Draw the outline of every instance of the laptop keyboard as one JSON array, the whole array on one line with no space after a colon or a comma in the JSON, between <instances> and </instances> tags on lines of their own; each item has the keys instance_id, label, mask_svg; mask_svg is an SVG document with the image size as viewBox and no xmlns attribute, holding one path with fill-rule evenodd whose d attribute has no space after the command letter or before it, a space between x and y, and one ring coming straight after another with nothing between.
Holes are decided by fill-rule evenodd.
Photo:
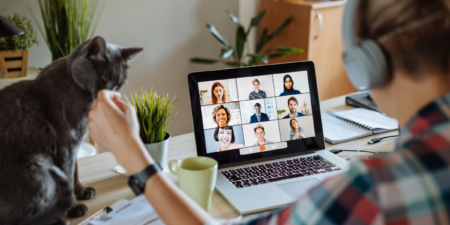
<instances>
[{"instance_id":1,"label":"laptop keyboard","mask_svg":"<svg viewBox=\"0 0 450 225\"><path fill-rule=\"evenodd\" d=\"M220 171L232 184L238 188L242 188L252 186L289 179L300 177L309 176L321 173L326 173L340 170L342 169L320 156L319 155L307 157L270 163L254 166L246 167L224 171Z\"/></svg>"}]
</instances>

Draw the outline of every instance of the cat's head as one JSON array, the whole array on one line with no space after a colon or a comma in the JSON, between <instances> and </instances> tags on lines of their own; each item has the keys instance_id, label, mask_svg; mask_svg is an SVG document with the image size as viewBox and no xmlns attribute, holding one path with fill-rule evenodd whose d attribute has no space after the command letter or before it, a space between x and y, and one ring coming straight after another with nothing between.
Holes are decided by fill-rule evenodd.
<instances>
[{"instance_id":1,"label":"cat's head","mask_svg":"<svg viewBox=\"0 0 450 225\"><path fill-rule=\"evenodd\" d=\"M122 48L116 45L107 42L101 37L98 36L83 43L76 47L69 57L67 62L74 80L76 84L84 90L90 92L93 97L96 98L98 92L102 89L119 90L126 81L127 79L127 75L126 71L128 67L127 63L134 59L144 48Z\"/></svg>"}]
</instances>

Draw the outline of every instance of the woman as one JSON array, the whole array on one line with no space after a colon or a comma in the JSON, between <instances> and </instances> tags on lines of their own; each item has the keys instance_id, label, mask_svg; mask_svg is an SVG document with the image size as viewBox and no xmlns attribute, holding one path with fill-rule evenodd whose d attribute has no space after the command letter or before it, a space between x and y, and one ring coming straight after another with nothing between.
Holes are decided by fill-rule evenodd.
<instances>
[{"instance_id":1,"label":"woman","mask_svg":"<svg viewBox=\"0 0 450 225\"><path fill-rule=\"evenodd\" d=\"M284 92L281 93L280 96L291 95L297 94L301 94L301 92L293 88L294 84L294 80L293 82L292 77L288 74L289 75L285 75L283 79L284 83Z\"/></svg>"},{"instance_id":2,"label":"woman","mask_svg":"<svg viewBox=\"0 0 450 225\"><path fill-rule=\"evenodd\" d=\"M212 101L207 104L214 104L225 103L226 101L226 92L224 86L219 82L215 82L212 86L211 91L211 95Z\"/></svg>"},{"instance_id":3,"label":"woman","mask_svg":"<svg viewBox=\"0 0 450 225\"><path fill-rule=\"evenodd\" d=\"M218 124L218 127L223 127L228 126L228 124L230 121L232 116L230 110L223 105L219 105L215 107L212 113L213 119L216 124Z\"/></svg>"},{"instance_id":4,"label":"woman","mask_svg":"<svg viewBox=\"0 0 450 225\"><path fill-rule=\"evenodd\" d=\"M295 119L291 119L290 122L290 130L291 128L290 135L290 140L294 140L302 138L307 138L305 130L299 126L298 121Z\"/></svg>"},{"instance_id":5,"label":"woman","mask_svg":"<svg viewBox=\"0 0 450 225\"><path fill-rule=\"evenodd\" d=\"M450 44L450 2L446 0L363 0L358 6L357 17L352 23L355 27L357 40L368 39L374 40L382 48L388 64L387 81L379 86L370 89L373 98L379 108L389 116L397 119L401 128L395 151L386 156L352 162L349 171L325 181L309 191L306 195L300 197L295 203L249 222L253 224L432 224L450 224L450 186L448 180L450 176L450 84ZM132 107L120 101L118 93L103 90L94 104L89 116L89 131L92 137L114 154L121 165L131 174L137 173L153 162L139 138L139 127ZM190 200L166 178L161 172L146 181L145 195L166 224L199 224L214 223L213 219Z\"/></svg>"},{"instance_id":6,"label":"woman","mask_svg":"<svg viewBox=\"0 0 450 225\"><path fill-rule=\"evenodd\" d=\"M229 126L225 126L227 127L220 127L222 128L217 127L214 133L214 137L215 141L219 142L220 146L218 150L218 152L234 149L242 148L245 146L242 144L234 144L235 140L235 136L234 134L233 127Z\"/></svg>"}]
</instances>

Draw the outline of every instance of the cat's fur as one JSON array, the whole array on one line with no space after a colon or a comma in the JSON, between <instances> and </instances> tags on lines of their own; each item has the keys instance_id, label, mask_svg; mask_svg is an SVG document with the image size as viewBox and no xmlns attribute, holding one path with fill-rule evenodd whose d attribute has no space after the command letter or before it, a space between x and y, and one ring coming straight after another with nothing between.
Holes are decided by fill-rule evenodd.
<instances>
[{"instance_id":1,"label":"cat's fur","mask_svg":"<svg viewBox=\"0 0 450 225\"><path fill-rule=\"evenodd\" d=\"M103 89L118 90L126 80L126 74L127 62L143 49L141 48L121 48L105 42L100 36L81 44L67 57L55 61L44 69L34 81L23 81L12 85L0 91L0 225L19 224L66 224L65 213L71 217L79 217L85 215L88 209L85 205L77 203L76 199L89 199L95 197L95 189L90 187L84 188L78 180L76 164L76 157L78 149L86 132L88 120L88 113L99 90Z\"/></svg>"}]
</instances>

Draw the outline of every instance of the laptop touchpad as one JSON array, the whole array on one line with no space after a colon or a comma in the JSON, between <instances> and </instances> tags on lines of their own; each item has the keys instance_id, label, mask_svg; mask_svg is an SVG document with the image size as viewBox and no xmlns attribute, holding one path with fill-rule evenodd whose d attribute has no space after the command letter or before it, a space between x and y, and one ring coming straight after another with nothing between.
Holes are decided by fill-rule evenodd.
<instances>
[{"instance_id":1,"label":"laptop touchpad","mask_svg":"<svg viewBox=\"0 0 450 225\"><path fill-rule=\"evenodd\" d=\"M320 182L320 181L314 178L310 179L293 182L277 185L280 189L284 191L286 194L295 199L299 196L306 193L309 189L321 183Z\"/></svg>"}]
</instances>

